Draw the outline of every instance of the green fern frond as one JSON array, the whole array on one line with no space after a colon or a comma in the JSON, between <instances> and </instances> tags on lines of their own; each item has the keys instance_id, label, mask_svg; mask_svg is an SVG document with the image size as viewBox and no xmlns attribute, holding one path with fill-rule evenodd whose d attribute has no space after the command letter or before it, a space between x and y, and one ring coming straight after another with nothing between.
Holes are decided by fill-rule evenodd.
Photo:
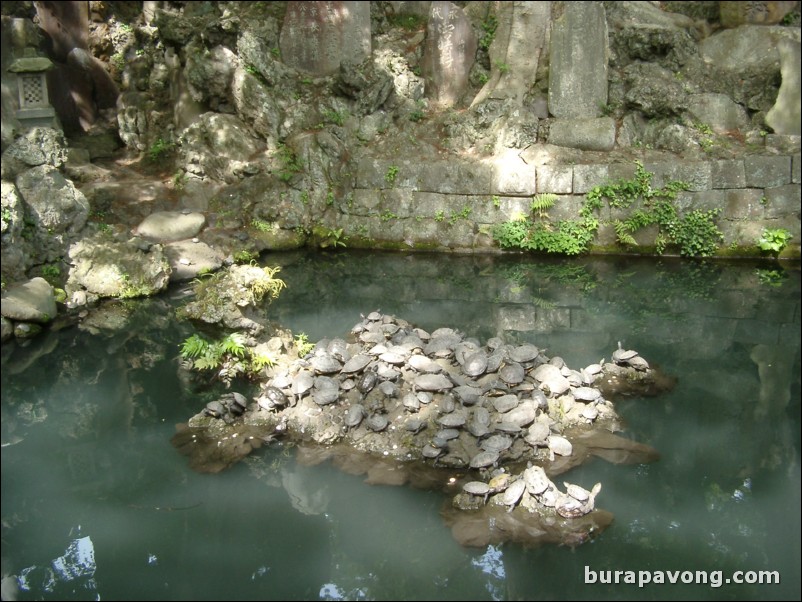
<instances>
[{"instance_id":1,"label":"green fern frond","mask_svg":"<svg viewBox=\"0 0 802 602\"><path fill-rule=\"evenodd\" d=\"M619 220L615 220L613 224L619 244L626 245L637 246L637 242L631 234L631 226L629 223Z\"/></svg>"},{"instance_id":2,"label":"green fern frond","mask_svg":"<svg viewBox=\"0 0 802 602\"><path fill-rule=\"evenodd\" d=\"M220 348L223 353L229 353L237 357L241 358L245 357L246 352L245 341L245 336L241 333L231 333L220 341Z\"/></svg>"},{"instance_id":3,"label":"green fern frond","mask_svg":"<svg viewBox=\"0 0 802 602\"><path fill-rule=\"evenodd\" d=\"M541 193L534 196L530 206L532 210L541 214L552 207L558 199L557 195L549 193Z\"/></svg>"},{"instance_id":4,"label":"green fern frond","mask_svg":"<svg viewBox=\"0 0 802 602\"><path fill-rule=\"evenodd\" d=\"M208 342L197 334L194 334L186 339L181 346L181 354L182 358L187 359L196 358L205 354L209 346Z\"/></svg>"}]
</instances>

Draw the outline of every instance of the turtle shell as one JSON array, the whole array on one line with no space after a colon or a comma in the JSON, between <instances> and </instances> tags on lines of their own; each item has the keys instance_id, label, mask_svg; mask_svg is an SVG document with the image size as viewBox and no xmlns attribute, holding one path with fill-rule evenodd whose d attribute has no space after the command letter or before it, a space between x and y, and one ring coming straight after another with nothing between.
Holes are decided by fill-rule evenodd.
<instances>
[{"instance_id":1,"label":"turtle shell","mask_svg":"<svg viewBox=\"0 0 802 602\"><path fill-rule=\"evenodd\" d=\"M514 362L510 362L501 368L499 372L500 378L506 383L510 385L515 385L521 383L523 380L526 372L521 364Z\"/></svg>"},{"instance_id":2,"label":"turtle shell","mask_svg":"<svg viewBox=\"0 0 802 602\"><path fill-rule=\"evenodd\" d=\"M417 390L428 391L441 391L453 388L454 384L449 378L441 374L419 374L414 380L414 386Z\"/></svg>"},{"instance_id":3,"label":"turtle shell","mask_svg":"<svg viewBox=\"0 0 802 602\"><path fill-rule=\"evenodd\" d=\"M372 357L366 354L359 354L348 359L341 369L341 372L347 374L356 373L361 371L372 361Z\"/></svg>"},{"instance_id":4,"label":"turtle shell","mask_svg":"<svg viewBox=\"0 0 802 602\"><path fill-rule=\"evenodd\" d=\"M531 495L540 495L552 484L542 467L536 466L531 466L524 471L523 475L523 479L526 484L527 489Z\"/></svg>"},{"instance_id":5,"label":"turtle shell","mask_svg":"<svg viewBox=\"0 0 802 602\"><path fill-rule=\"evenodd\" d=\"M537 358L540 352L536 346L529 344L524 344L513 348L510 352L509 356L512 361L520 363L525 363L530 362Z\"/></svg>"},{"instance_id":6,"label":"turtle shell","mask_svg":"<svg viewBox=\"0 0 802 602\"><path fill-rule=\"evenodd\" d=\"M363 419L365 414L365 408L360 404L353 404L347 411L344 418L344 424L349 428L357 427Z\"/></svg>"},{"instance_id":7,"label":"turtle shell","mask_svg":"<svg viewBox=\"0 0 802 602\"><path fill-rule=\"evenodd\" d=\"M369 429L375 432L380 432L387 428L389 421L386 415L377 413L370 415L366 420L366 424Z\"/></svg>"},{"instance_id":8,"label":"turtle shell","mask_svg":"<svg viewBox=\"0 0 802 602\"><path fill-rule=\"evenodd\" d=\"M462 487L463 491L470 494L480 496L484 496L490 493L491 489L489 485L481 481L472 481L465 483Z\"/></svg>"},{"instance_id":9,"label":"turtle shell","mask_svg":"<svg viewBox=\"0 0 802 602\"><path fill-rule=\"evenodd\" d=\"M496 464L499 459L499 453L495 451L482 451L471 458L470 463L470 468L484 468Z\"/></svg>"},{"instance_id":10,"label":"turtle shell","mask_svg":"<svg viewBox=\"0 0 802 602\"><path fill-rule=\"evenodd\" d=\"M501 495L500 500L502 504L510 507L510 511L519 502L526 488L525 482L521 479L512 482Z\"/></svg>"},{"instance_id":11,"label":"turtle shell","mask_svg":"<svg viewBox=\"0 0 802 602\"><path fill-rule=\"evenodd\" d=\"M501 452L510 448L513 443L513 439L507 435L497 434L491 436L480 443L481 450L490 451Z\"/></svg>"}]
</instances>

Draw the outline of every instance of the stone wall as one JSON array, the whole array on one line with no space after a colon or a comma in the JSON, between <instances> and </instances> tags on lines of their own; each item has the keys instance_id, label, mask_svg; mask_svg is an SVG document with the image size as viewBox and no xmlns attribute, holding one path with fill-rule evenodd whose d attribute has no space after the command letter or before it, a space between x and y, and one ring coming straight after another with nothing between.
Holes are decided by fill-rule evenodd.
<instances>
[{"instance_id":1,"label":"stone wall","mask_svg":"<svg viewBox=\"0 0 802 602\"><path fill-rule=\"evenodd\" d=\"M352 195L337 217L338 226L351 233L353 246L369 246L374 243L405 248L448 248L462 250L485 251L496 248L490 233L493 226L511 219L516 214L529 215L533 194L553 193L559 198L549 213L551 220L575 219L586 195L593 187L632 177L636 169L635 162L535 165L540 155L548 152L548 145L539 145L521 152L478 161L454 159L420 163L415 159L385 160L365 158L358 162ZM643 162L645 169L654 174L652 185L658 189L673 180L688 183L688 190L679 194L676 203L680 211L721 209L717 223L724 236L723 246L753 246L764 228L786 228L797 241L800 236L800 158L798 154L754 155L735 159L683 160L674 158ZM594 245L598 249L614 247L616 241L613 227L602 225ZM626 217L625 213L602 210L600 221ZM654 245L654 233L647 233L638 244Z\"/></svg>"}]
</instances>

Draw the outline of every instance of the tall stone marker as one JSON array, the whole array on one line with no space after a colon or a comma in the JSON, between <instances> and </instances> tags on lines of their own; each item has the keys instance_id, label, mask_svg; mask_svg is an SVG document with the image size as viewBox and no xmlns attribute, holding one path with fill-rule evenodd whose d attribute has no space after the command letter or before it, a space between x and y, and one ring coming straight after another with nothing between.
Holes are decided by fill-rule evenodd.
<instances>
[{"instance_id":1,"label":"tall stone marker","mask_svg":"<svg viewBox=\"0 0 802 602\"><path fill-rule=\"evenodd\" d=\"M590 118L600 116L608 100L608 33L604 6L600 2L578 1L564 3L564 13L553 20L550 48L549 91L549 112L557 118Z\"/></svg>"},{"instance_id":2,"label":"tall stone marker","mask_svg":"<svg viewBox=\"0 0 802 602\"><path fill-rule=\"evenodd\" d=\"M433 1L430 8L427 29L427 36L423 59L423 71L426 83L426 95L437 105L444 107L452 106L459 101L467 89L469 73L475 59L477 47L477 39L469 20L461 8L449 1Z\"/></svg>"},{"instance_id":3,"label":"tall stone marker","mask_svg":"<svg viewBox=\"0 0 802 602\"><path fill-rule=\"evenodd\" d=\"M314 76L325 76L335 73L343 62L360 63L371 56L370 15L370 3L354 1L288 1L279 42L283 63Z\"/></svg>"},{"instance_id":4,"label":"tall stone marker","mask_svg":"<svg viewBox=\"0 0 802 602\"><path fill-rule=\"evenodd\" d=\"M800 43L789 39L781 39L777 46L780 56L782 81L776 103L768 112L766 116L766 123L778 134L799 136L802 132L802 126L800 94L800 64L801 60Z\"/></svg>"}]
</instances>

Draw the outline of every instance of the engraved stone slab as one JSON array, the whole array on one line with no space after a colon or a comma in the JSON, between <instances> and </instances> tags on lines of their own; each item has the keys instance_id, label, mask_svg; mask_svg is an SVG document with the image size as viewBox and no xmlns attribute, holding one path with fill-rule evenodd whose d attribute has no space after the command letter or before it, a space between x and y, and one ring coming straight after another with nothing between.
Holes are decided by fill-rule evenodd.
<instances>
[{"instance_id":1,"label":"engraved stone slab","mask_svg":"<svg viewBox=\"0 0 802 602\"><path fill-rule=\"evenodd\" d=\"M426 42L423 59L423 71L426 81L426 95L436 104L444 107L453 106L462 96L468 87L468 76L476 55L477 39L469 20L461 8L448 1L433 1L430 8Z\"/></svg>"},{"instance_id":2,"label":"engraved stone slab","mask_svg":"<svg viewBox=\"0 0 802 602\"><path fill-rule=\"evenodd\" d=\"M280 36L280 45L282 60L290 66L316 76L324 76L336 72L343 61L359 63L371 55L370 20L370 3L351 1L289 1L287 5L286 13Z\"/></svg>"}]
</instances>

